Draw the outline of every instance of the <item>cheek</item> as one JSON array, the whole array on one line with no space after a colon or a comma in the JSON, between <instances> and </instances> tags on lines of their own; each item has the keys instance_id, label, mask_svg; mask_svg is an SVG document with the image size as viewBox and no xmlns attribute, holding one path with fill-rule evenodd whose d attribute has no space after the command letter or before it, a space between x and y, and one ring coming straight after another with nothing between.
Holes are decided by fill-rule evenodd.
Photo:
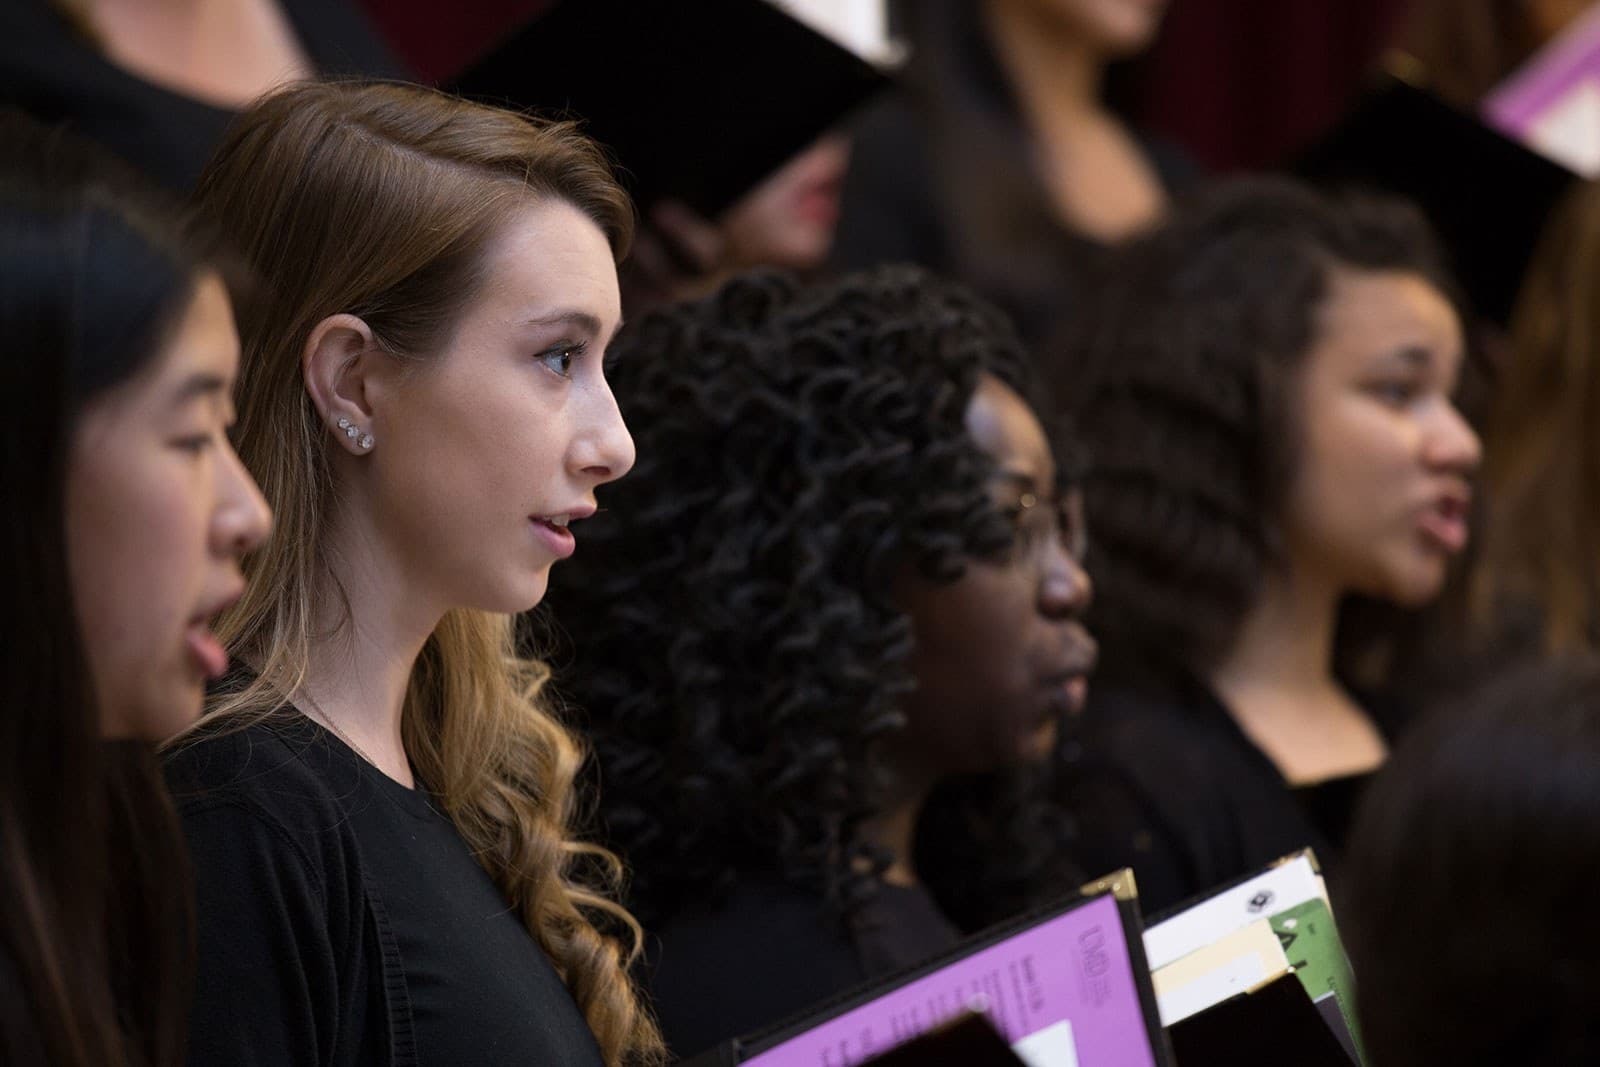
<instances>
[{"instance_id":1,"label":"cheek","mask_svg":"<svg viewBox=\"0 0 1600 1067\"><path fill-rule=\"evenodd\" d=\"M68 551L74 600L95 685L109 726L120 733L164 738L198 712L200 674L189 665L184 632L204 593L208 561L208 490L202 461L156 448L95 448L76 462L68 484Z\"/></svg>"},{"instance_id":2,"label":"cheek","mask_svg":"<svg viewBox=\"0 0 1600 1067\"><path fill-rule=\"evenodd\" d=\"M1306 532L1321 540L1378 544L1401 520L1409 518L1417 469L1417 437L1405 419L1369 403L1355 402L1334 407L1308 426L1296 495Z\"/></svg>"},{"instance_id":3,"label":"cheek","mask_svg":"<svg viewBox=\"0 0 1600 1067\"><path fill-rule=\"evenodd\" d=\"M1032 594L1019 577L1004 569L973 566L959 583L939 589L931 599L934 609L917 613L914 662L919 692L908 729L942 752L942 757L960 771L981 770L1016 762L1018 746L1027 747L1022 735L1036 732L1040 703L1030 681L1034 613Z\"/></svg>"},{"instance_id":4,"label":"cheek","mask_svg":"<svg viewBox=\"0 0 1600 1067\"><path fill-rule=\"evenodd\" d=\"M505 612L525 611L542 596L550 557L537 553L529 520L533 514L572 504L572 494L557 489L564 470L559 412L550 412L527 382L512 373L470 390L454 390L435 383L385 428L373 454L379 483L375 508L383 534L419 574L455 605Z\"/></svg>"}]
</instances>

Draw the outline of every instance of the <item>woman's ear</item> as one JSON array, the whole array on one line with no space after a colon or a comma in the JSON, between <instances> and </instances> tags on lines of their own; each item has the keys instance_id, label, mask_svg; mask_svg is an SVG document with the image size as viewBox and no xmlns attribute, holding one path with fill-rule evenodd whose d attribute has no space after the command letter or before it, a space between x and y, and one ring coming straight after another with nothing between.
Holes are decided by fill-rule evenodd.
<instances>
[{"instance_id":1,"label":"woman's ear","mask_svg":"<svg viewBox=\"0 0 1600 1067\"><path fill-rule=\"evenodd\" d=\"M305 387L322 421L351 453L363 454L373 447L373 416L368 378L375 369L375 360L386 358L376 345L370 328L360 317L342 313L325 318L314 327L306 343L302 357L302 370Z\"/></svg>"}]
</instances>

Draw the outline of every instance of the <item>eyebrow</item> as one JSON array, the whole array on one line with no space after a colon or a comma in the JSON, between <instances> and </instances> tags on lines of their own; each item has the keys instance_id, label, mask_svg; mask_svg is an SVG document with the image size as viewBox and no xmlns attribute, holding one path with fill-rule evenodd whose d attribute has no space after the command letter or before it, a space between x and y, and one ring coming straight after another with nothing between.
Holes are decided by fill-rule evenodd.
<instances>
[{"instance_id":1,"label":"eyebrow","mask_svg":"<svg viewBox=\"0 0 1600 1067\"><path fill-rule=\"evenodd\" d=\"M543 326L562 325L574 326L597 338L601 332L601 321L593 314L577 310L563 310L544 315L537 315L526 320L527 325ZM607 343L614 339L621 330L623 323L620 319Z\"/></svg>"},{"instance_id":2,"label":"eyebrow","mask_svg":"<svg viewBox=\"0 0 1600 1067\"><path fill-rule=\"evenodd\" d=\"M997 480L1014 487L1020 492L1035 492L1038 488L1038 480L1033 474L1015 470L1000 470L997 475Z\"/></svg>"},{"instance_id":3,"label":"eyebrow","mask_svg":"<svg viewBox=\"0 0 1600 1067\"><path fill-rule=\"evenodd\" d=\"M1397 360L1419 370L1429 369L1433 364L1433 353L1428 348L1417 345L1410 345L1386 353L1384 358Z\"/></svg>"},{"instance_id":4,"label":"eyebrow","mask_svg":"<svg viewBox=\"0 0 1600 1067\"><path fill-rule=\"evenodd\" d=\"M175 394L174 404L182 404L194 398L217 395L226 395L229 384L222 376L209 373L197 373L186 379Z\"/></svg>"}]
</instances>

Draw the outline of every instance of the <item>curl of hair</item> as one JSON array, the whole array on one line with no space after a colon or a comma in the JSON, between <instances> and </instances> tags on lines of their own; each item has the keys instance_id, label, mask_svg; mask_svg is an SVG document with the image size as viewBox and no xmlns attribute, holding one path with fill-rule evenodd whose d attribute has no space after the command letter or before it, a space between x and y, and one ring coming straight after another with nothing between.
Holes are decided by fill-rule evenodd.
<instances>
[{"instance_id":1,"label":"curl of hair","mask_svg":"<svg viewBox=\"0 0 1600 1067\"><path fill-rule=\"evenodd\" d=\"M48 1063L66 1065L168 1064L181 1061L192 974L189 896L180 889L188 866L183 839L151 745L135 741L108 743L101 736L101 695L94 691L68 567L66 488L78 422L89 404L144 372L159 357L204 273L216 271L214 249L182 214L111 157L16 113L0 112L0 322L8 342L0 365L0 486L13 517L5 526L0 593L11 607L0 629L5 712L0 719L0 964L16 971L22 994L0 1002L0 1059L24 1057L7 1038L37 1033Z\"/></svg>"},{"instance_id":2,"label":"curl of hair","mask_svg":"<svg viewBox=\"0 0 1600 1067\"><path fill-rule=\"evenodd\" d=\"M982 373L1022 386L1023 360L1015 335L999 314L959 287L903 266L876 270L805 290L782 274L760 272L737 278L709 298L649 315L616 344L612 385L638 439L639 465L605 494L606 510L584 524L584 552L554 572L546 604L574 648L557 681L587 716L599 766L601 812L609 840L635 871L633 903L648 920L715 897L742 872L769 872L820 896L844 916L871 892L878 863L858 838L859 823L882 803L882 742L902 727L900 700L909 690L910 619L892 600L891 583L911 567L933 581L953 580L969 558L990 558L1010 546L1012 533L985 489L993 465L968 435L963 420Z\"/></svg>"},{"instance_id":3,"label":"curl of hair","mask_svg":"<svg viewBox=\"0 0 1600 1067\"><path fill-rule=\"evenodd\" d=\"M1374 197L1323 194L1285 179L1242 179L1221 184L1180 207L1167 225L1127 247L1108 286L1083 352L1090 385L1062 402L1078 401L1079 423L1095 458L1084 491L1097 545L1089 565L1098 590L1090 624L1102 641L1103 672L1138 680L1166 671L1203 670L1228 650L1277 551L1277 522L1298 458L1294 395L1300 365L1317 338L1321 311L1334 270L1409 272L1423 276L1453 301L1455 295L1424 219L1407 204Z\"/></svg>"},{"instance_id":4,"label":"curl of hair","mask_svg":"<svg viewBox=\"0 0 1600 1067\"><path fill-rule=\"evenodd\" d=\"M603 231L619 259L632 239L632 207L599 149L570 123L549 123L398 83L310 83L270 95L239 117L199 183L196 200L246 255L263 280L262 297L241 311L240 453L275 511L275 536L246 563L249 591L219 624L222 638L260 673L247 689L221 698L203 721L240 726L274 713L303 685L311 643L336 637L316 630L314 619L334 571L319 547L338 501L324 429L301 381L300 352L315 323L338 312L360 316L395 358L422 359L440 347L481 281L487 244L511 216L529 204L553 200L575 205ZM458 609L448 614L427 641L409 684L401 725L407 754L569 987L609 1064L657 1062L663 1053L659 1037L627 974L640 942L639 926L614 899L621 870L612 856L571 837L582 748L543 702L544 665L518 657L511 617Z\"/></svg>"}]
</instances>

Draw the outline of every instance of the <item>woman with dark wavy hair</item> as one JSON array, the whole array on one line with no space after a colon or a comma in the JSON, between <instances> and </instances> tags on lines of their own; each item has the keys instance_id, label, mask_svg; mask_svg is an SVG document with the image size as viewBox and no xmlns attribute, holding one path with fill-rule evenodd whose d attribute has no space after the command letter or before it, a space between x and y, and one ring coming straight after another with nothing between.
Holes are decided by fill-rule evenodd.
<instances>
[{"instance_id":1,"label":"woman with dark wavy hair","mask_svg":"<svg viewBox=\"0 0 1600 1067\"><path fill-rule=\"evenodd\" d=\"M1105 298L1087 357L1096 380L1083 407L1085 436L1097 459L1085 492L1100 548L1090 567L1102 591L1095 623L1106 647L1106 679L1087 714L1081 854L1098 866L1132 865L1149 907L1172 903L1306 845L1333 862L1356 795L1388 751L1385 724L1335 670L1336 631L1345 605L1355 597L1417 608L1439 595L1451 561L1464 547L1479 440L1452 403L1464 347L1461 319L1428 229L1412 208L1382 199L1331 198L1282 179L1234 182L1185 206L1167 227L1131 248ZM1131 791L1141 815L1127 834L1092 833Z\"/></svg>"},{"instance_id":2,"label":"woman with dark wavy hair","mask_svg":"<svg viewBox=\"0 0 1600 1067\"><path fill-rule=\"evenodd\" d=\"M238 557L265 537L270 517L229 443L230 394L239 354L228 292L208 244L196 238L177 209L140 189L115 163L70 138L14 114L0 113L0 432L0 494L8 511L0 560L0 680L0 1063L92 1067L182 1063L191 974L190 891L181 832L154 755L154 744L200 715L204 684L225 662L208 624L242 589Z\"/></svg>"},{"instance_id":3,"label":"woman with dark wavy hair","mask_svg":"<svg viewBox=\"0 0 1600 1067\"><path fill-rule=\"evenodd\" d=\"M933 900L914 853L919 815L936 787L960 776L1041 763L1081 700L1095 647L1078 621L1091 593L1078 561L1083 533L1078 494L1058 470L1044 431L1026 401L1020 347L1006 321L963 289L906 267L856 275L807 291L776 273L744 276L707 299L649 316L617 345L614 389L639 434L639 467L605 496L608 509L585 523L583 552L553 577L549 604L576 651L557 681L584 713L595 746L608 839L637 872L632 902L660 935L652 982L663 1029L674 1050L689 1054L949 945L957 932Z\"/></svg>"}]
</instances>

